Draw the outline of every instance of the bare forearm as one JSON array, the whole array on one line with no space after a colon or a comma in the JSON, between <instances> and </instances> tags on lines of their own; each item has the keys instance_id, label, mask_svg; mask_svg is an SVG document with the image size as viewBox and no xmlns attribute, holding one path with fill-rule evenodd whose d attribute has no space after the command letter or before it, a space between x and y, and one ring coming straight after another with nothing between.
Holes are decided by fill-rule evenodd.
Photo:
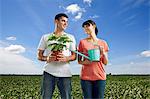
<instances>
[{"instance_id":1,"label":"bare forearm","mask_svg":"<svg viewBox=\"0 0 150 99\"><path fill-rule=\"evenodd\" d=\"M68 61L72 61L76 60L76 54L73 54L67 57Z\"/></svg>"},{"instance_id":2,"label":"bare forearm","mask_svg":"<svg viewBox=\"0 0 150 99\"><path fill-rule=\"evenodd\" d=\"M86 61L78 61L78 63L82 65L86 64Z\"/></svg>"},{"instance_id":3,"label":"bare forearm","mask_svg":"<svg viewBox=\"0 0 150 99\"><path fill-rule=\"evenodd\" d=\"M102 60L103 64L107 65L108 63L108 57L107 53L104 53L101 58L102 58Z\"/></svg>"},{"instance_id":4,"label":"bare forearm","mask_svg":"<svg viewBox=\"0 0 150 99\"><path fill-rule=\"evenodd\" d=\"M47 56L45 56L43 55L44 51L45 50L38 50L37 55L38 60L42 61L46 61L47 60Z\"/></svg>"},{"instance_id":5,"label":"bare forearm","mask_svg":"<svg viewBox=\"0 0 150 99\"><path fill-rule=\"evenodd\" d=\"M78 58L78 63L82 65L92 64L90 63L93 62L89 60L81 57L80 55Z\"/></svg>"},{"instance_id":6,"label":"bare forearm","mask_svg":"<svg viewBox=\"0 0 150 99\"><path fill-rule=\"evenodd\" d=\"M47 56L38 56L38 60L43 61L47 61Z\"/></svg>"}]
</instances>

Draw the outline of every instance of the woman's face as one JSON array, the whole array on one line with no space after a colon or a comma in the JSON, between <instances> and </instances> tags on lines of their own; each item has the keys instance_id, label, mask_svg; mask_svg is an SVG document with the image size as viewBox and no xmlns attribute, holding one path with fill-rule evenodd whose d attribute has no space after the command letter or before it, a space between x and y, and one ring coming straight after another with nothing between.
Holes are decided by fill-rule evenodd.
<instances>
[{"instance_id":1,"label":"woman's face","mask_svg":"<svg viewBox=\"0 0 150 99\"><path fill-rule=\"evenodd\" d=\"M91 35L91 33L95 32L95 26L91 24L86 24L88 25L84 25L84 28L83 26L85 33L87 33L89 35Z\"/></svg>"}]
</instances>

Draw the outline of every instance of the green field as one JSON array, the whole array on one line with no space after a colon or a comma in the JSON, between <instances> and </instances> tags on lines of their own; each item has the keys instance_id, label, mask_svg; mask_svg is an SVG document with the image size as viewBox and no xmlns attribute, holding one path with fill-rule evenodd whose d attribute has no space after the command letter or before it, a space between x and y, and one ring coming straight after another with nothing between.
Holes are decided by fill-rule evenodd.
<instances>
[{"instance_id":1,"label":"green field","mask_svg":"<svg viewBox=\"0 0 150 99\"><path fill-rule=\"evenodd\" d=\"M108 75L107 78L105 94L105 99L150 99L150 75L144 76L136 75L122 75L118 76ZM0 99L40 99L40 90L41 86L42 76L7 76L1 75L0 78ZM80 82L79 76L73 76L72 79L72 93L73 99L82 99L82 95L81 91ZM61 96L59 96L57 86L56 89L54 93L54 99L56 99Z\"/></svg>"}]
</instances>

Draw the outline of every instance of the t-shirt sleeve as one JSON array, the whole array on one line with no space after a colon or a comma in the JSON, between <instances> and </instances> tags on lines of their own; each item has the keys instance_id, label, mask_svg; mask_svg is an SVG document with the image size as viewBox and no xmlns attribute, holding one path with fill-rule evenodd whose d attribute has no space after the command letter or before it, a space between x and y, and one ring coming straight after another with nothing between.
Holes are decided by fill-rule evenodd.
<instances>
[{"instance_id":1,"label":"t-shirt sleeve","mask_svg":"<svg viewBox=\"0 0 150 99\"><path fill-rule=\"evenodd\" d=\"M79 52L83 52L83 46L82 48L83 44L82 46L82 41L79 42L78 50Z\"/></svg>"},{"instance_id":2,"label":"t-shirt sleeve","mask_svg":"<svg viewBox=\"0 0 150 99\"><path fill-rule=\"evenodd\" d=\"M104 49L106 53L107 51L108 53L109 49L108 45L106 41L104 41Z\"/></svg>"},{"instance_id":3,"label":"t-shirt sleeve","mask_svg":"<svg viewBox=\"0 0 150 99\"><path fill-rule=\"evenodd\" d=\"M37 49L44 50L46 49L46 42L44 38L44 36L42 36Z\"/></svg>"},{"instance_id":4,"label":"t-shirt sleeve","mask_svg":"<svg viewBox=\"0 0 150 99\"><path fill-rule=\"evenodd\" d=\"M75 36L71 36L72 43L71 41L70 46L71 51L72 50L76 50L76 41L74 37Z\"/></svg>"}]
</instances>

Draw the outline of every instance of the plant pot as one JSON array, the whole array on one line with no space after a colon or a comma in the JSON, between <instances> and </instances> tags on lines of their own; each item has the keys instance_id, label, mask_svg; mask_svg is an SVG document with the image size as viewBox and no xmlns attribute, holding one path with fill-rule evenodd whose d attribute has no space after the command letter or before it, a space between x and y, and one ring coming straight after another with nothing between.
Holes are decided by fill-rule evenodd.
<instances>
[{"instance_id":1,"label":"plant pot","mask_svg":"<svg viewBox=\"0 0 150 99\"><path fill-rule=\"evenodd\" d=\"M62 53L62 51L52 51L51 55L54 56L56 56L55 60L56 61L58 61L59 56L57 56L59 53Z\"/></svg>"}]
</instances>

